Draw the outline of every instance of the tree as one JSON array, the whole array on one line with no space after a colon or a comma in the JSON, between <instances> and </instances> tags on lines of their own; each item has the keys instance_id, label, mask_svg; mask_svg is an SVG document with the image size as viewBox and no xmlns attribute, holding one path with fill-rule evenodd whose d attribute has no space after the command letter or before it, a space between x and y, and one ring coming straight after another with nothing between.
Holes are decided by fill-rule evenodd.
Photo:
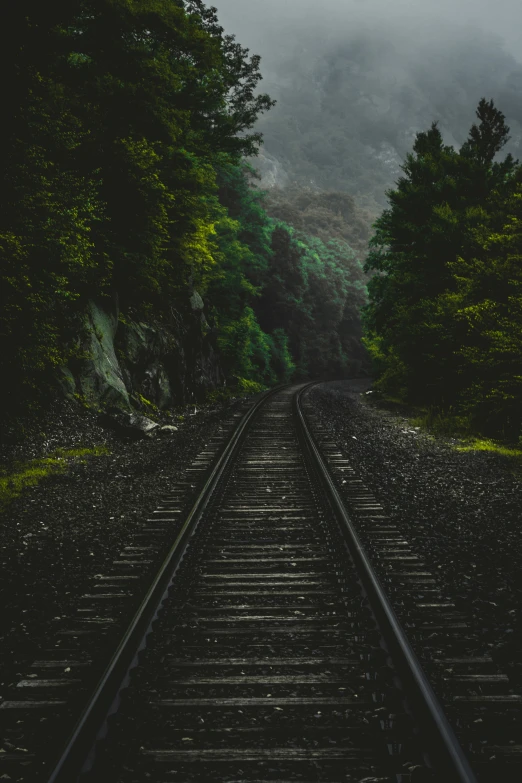
<instances>
[{"instance_id":1,"label":"tree","mask_svg":"<svg viewBox=\"0 0 522 783\"><path fill-rule=\"evenodd\" d=\"M492 100L488 102L485 98L481 98L476 113L477 117L480 121L480 125L473 124L469 132L468 139L461 148L461 155L475 159L479 166L486 168L492 164L495 156L505 145L509 139L509 128L506 124L504 114L496 109Z\"/></svg>"},{"instance_id":2,"label":"tree","mask_svg":"<svg viewBox=\"0 0 522 783\"><path fill-rule=\"evenodd\" d=\"M492 228L490 216L484 212L483 221L474 231L475 247L468 257L460 257L450 266L456 282L456 292L447 297L446 307L450 308L461 327L462 338L456 350L459 361L459 407L484 431L517 440L522 428L522 412L520 404L522 397L522 169L517 172L515 190L502 199L503 225L499 232Z\"/></svg>"},{"instance_id":3,"label":"tree","mask_svg":"<svg viewBox=\"0 0 522 783\"><path fill-rule=\"evenodd\" d=\"M506 141L508 132L503 116L492 103L481 100L477 113L481 125L473 125L468 139L459 152L444 144L436 122L428 132L418 134L413 149L402 168L406 176L400 178L396 190L387 192L390 206L377 221L365 270L377 272L369 284L370 302L365 313L368 346L380 363L381 384L411 400L449 406L458 394L459 372L455 347L462 339L462 324L449 306L450 296L457 286L451 267L458 257L468 256L473 246L473 230L482 219L484 210L500 218L496 204L499 195L511 191L516 162L509 156L501 163L493 163L493 157Z\"/></svg>"},{"instance_id":4,"label":"tree","mask_svg":"<svg viewBox=\"0 0 522 783\"><path fill-rule=\"evenodd\" d=\"M216 166L219 160L238 161L244 154L255 155L262 136L250 131L258 114L274 104L266 94L253 94L260 78L259 57L253 57L218 25L215 9L207 9L200 0L80 0L52 3L48 9L32 0L22 0L16 7L12 26L2 34L2 77L6 85L0 154L2 212L0 216L0 278L4 305L0 320L0 361L3 372L16 382L41 389L40 373L66 361L88 297L118 293L122 306L168 319L172 303L184 296L194 281L203 288L216 273L220 262L215 225L227 215L217 198Z\"/></svg>"},{"instance_id":5,"label":"tree","mask_svg":"<svg viewBox=\"0 0 522 783\"><path fill-rule=\"evenodd\" d=\"M217 239L222 259L218 274L208 288L209 299L212 303L211 312L223 350L227 351L229 372L252 380L251 374L256 372L258 377L287 380L295 373L300 377L346 374L354 359L361 360L359 308L365 300L365 275L349 244L338 238L326 242L295 229L284 222L270 219L262 206L264 194L251 186L251 168L229 166L220 168L218 174L220 202L227 207L229 217L216 223ZM255 343L264 349L257 352L257 360L252 361L244 350L234 351L233 346ZM256 331L259 326L264 338Z\"/></svg>"}]
</instances>

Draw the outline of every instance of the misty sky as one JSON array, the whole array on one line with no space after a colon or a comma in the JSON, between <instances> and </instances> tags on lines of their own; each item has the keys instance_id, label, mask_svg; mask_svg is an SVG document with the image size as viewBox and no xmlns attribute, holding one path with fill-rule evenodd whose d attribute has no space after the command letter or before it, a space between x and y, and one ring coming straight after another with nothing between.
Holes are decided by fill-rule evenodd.
<instances>
[{"instance_id":1,"label":"misty sky","mask_svg":"<svg viewBox=\"0 0 522 783\"><path fill-rule=\"evenodd\" d=\"M458 148L466 140L480 98L492 99L506 116L512 135L503 153L522 159L522 0L213 0L225 33L235 34L239 43L262 58L260 68L263 79L258 88L276 100L276 107L259 117L256 128L263 134L262 156L255 164L263 176L262 186L284 185L286 181L305 182L318 187L349 192L370 209L382 207L386 188L393 185L416 134L437 121L445 143Z\"/></svg>"},{"instance_id":2,"label":"misty sky","mask_svg":"<svg viewBox=\"0 0 522 783\"><path fill-rule=\"evenodd\" d=\"M522 0L319 0L231 0L216 0L211 4L217 7L219 19L226 32L236 34L240 43L251 48L253 53L265 54L265 67L269 67L272 51L271 43L278 39L282 28L291 23L306 33L313 33L331 36L342 36L344 31L353 33L356 27L363 28L383 26L391 31L393 27L407 33L411 30L418 34L419 28L424 35L436 34L436 27L444 34L444 30L455 24L467 27L477 26L488 32L501 36L508 50L522 62ZM442 26L434 25L434 21L440 22Z\"/></svg>"}]
</instances>

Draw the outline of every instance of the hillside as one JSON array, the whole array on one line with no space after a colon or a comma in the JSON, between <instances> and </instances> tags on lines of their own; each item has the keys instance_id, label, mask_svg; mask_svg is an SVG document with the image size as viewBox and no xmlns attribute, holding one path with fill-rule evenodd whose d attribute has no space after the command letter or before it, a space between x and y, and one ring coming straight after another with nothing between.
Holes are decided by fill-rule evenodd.
<instances>
[{"instance_id":1,"label":"hillside","mask_svg":"<svg viewBox=\"0 0 522 783\"><path fill-rule=\"evenodd\" d=\"M371 226L377 216L358 206L354 198L346 192L338 191L322 191L294 183L285 187L273 187L267 189L264 205L268 214L272 217L286 222L299 231L310 234L326 242L330 239L341 239L348 243L361 260L365 257L368 242L371 235Z\"/></svg>"},{"instance_id":2,"label":"hillside","mask_svg":"<svg viewBox=\"0 0 522 783\"><path fill-rule=\"evenodd\" d=\"M285 186L289 183L351 193L359 206L376 214L386 206L385 191L394 185L400 173L400 165L412 145L416 134L438 121L445 143L457 146L463 143L472 120L474 108L483 95L494 100L505 114L512 133L505 151L522 158L522 64L507 50L499 38L471 23L422 19L402 18L398 12L362 22L354 9L344 11L330 3L321 17L310 12L300 20L288 18L276 7L271 18L252 8L248 25L237 12L237 3L232 0L222 4L229 29L239 30L247 44L262 56L263 86L278 103L255 126L265 136L261 161L254 161L263 176L262 186Z\"/></svg>"}]
</instances>

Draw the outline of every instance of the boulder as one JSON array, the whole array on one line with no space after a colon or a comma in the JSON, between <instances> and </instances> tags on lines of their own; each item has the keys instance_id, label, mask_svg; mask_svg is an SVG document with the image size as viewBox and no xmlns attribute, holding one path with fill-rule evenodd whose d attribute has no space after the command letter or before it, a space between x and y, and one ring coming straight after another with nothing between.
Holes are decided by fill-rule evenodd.
<instances>
[{"instance_id":1,"label":"boulder","mask_svg":"<svg viewBox=\"0 0 522 783\"><path fill-rule=\"evenodd\" d=\"M142 414L130 412L114 408L110 408L101 415L100 420L103 425L115 430L120 435L137 439L148 437L152 437L161 428L158 424Z\"/></svg>"},{"instance_id":2,"label":"boulder","mask_svg":"<svg viewBox=\"0 0 522 783\"><path fill-rule=\"evenodd\" d=\"M178 431L178 427L171 425L164 425L159 428L159 434L171 434Z\"/></svg>"}]
</instances>

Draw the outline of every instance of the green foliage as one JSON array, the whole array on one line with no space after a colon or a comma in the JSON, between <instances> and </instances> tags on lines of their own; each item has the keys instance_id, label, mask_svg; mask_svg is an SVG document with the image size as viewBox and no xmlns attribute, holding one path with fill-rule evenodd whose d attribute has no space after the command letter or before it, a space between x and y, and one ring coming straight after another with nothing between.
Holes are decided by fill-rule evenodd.
<instances>
[{"instance_id":1,"label":"green foliage","mask_svg":"<svg viewBox=\"0 0 522 783\"><path fill-rule=\"evenodd\" d=\"M421 427L428 430L435 435L454 436L469 438L473 430L473 422L471 416L463 414L459 409L453 406L448 406L445 408L439 408L432 406L420 415L411 420L411 425Z\"/></svg>"},{"instance_id":2,"label":"green foliage","mask_svg":"<svg viewBox=\"0 0 522 783\"><path fill-rule=\"evenodd\" d=\"M354 357L362 358L358 309L365 300L365 277L347 239L342 220L352 215L355 228L349 235L364 240L365 224L350 197L332 193L310 202L295 226L267 217L263 193L252 186L253 170L243 160L256 154L262 137L252 129L259 115L274 105L268 96L257 91L260 57L252 56L219 26L215 9L198 0L61 0L45 10L31 0L22 0L0 50L6 89L0 158L2 209L0 216L0 281L3 307L0 316L0 371L9 378L14 398L24 401L42 394L42 383L62 365L82 355L82 326L89 298L118 298L124 324L127 313L169 321L173 309L197 289L208 301L209 339L217 341L226 374L250 391L295 377L346 374Z\"/></svg>"},{"instance_id":3,"label":"green foliage","mask_svg":"<svg viewBox=\"0 0 522 783\"><path fill-rule=\"evenodd\" d=\"M243 378L237 378L238 383L237 386L240 391L245 394L256 394L262 392L266 388L260 383Z\"/></svg>"},{"instance_id":4,"label":"green foliage","mask_svg":"<svg viewBox=\"0 0 522 783\"><path fill-rule=\"evenodd\" d=\"M266 390L266 387L257 382L238 377L233 377L230 384L225 386L219 387L211 391L207 396L207 401L211 403L228 403L238 397L239 395L244 396L256 395Z\"/></svg>"},{"instance_id":5,"label":"green foliage","mask_svg":"<svg viewBox=\"0 0 522 783\"><path fill-rule=\"evenodd\" d=\"M27 488L35 486L43 480L53 475L66 473L71 466L79 462L85 462L87 458L105 456L109 454L108 448L103 445L92 447L79 447L72 449L57 448L50 456L15 465L11 472L3 471L0 475L0 511L3 511L10 502L20 496Z\"/></svg>"},{"instance_id":6,"label":"green foliage","mask_svg":"<svg viewBox=\"0 0 522 783\"><path fill-rule=\"evenodd\" d=\"M160 413L160 412L157 406L141 394L137 394L137 402L144 412L146 416L156 422Z\"/></svg>"},{"instance_id":7,"label":"green foliage","mask_svg":"<svg viewBox=\"0 0 522 783\"><path fill-rule=\"evenodd\" d=\"M248 380L269 383L275 380L270 364L270 343L268 337L262 330L251 307L246 306L238 319L234 320L224 317L224 323L220 324L218 340L218 344L227 374L231 375L241 372L243 377Z\"/></svg>"},{"instance_id":8,"label":"green foliage","mask_svg":"<svg viewBox=\"0 0 522 783\"><path fill-rule=\"evenodd\" d=\"M342 376L363 363L365 354L361 344L360 310L366 300L366 276L359 261L349 244L340 236L324 240L296 229L283 221L270 218L263 207L266 195L252 186L252 169L248 166L230 167L219 170L220 199L235 220L220 221L216 226L224 273L208 289L219 331L225 329L220 339L223 352L228 356L228 367L238 376L250 378L255 371L263 383L309 377ZM254 335L253 321L249 320L249 332L245 325L245 307L267 339L256 336L257 358L253 365L246 350L239 350L239 343L245 345L245 334ZM239 342L232 343L232 333Z\"/></svg>"},{"instance_id":9,"label":"green foliage","mask_svg":"<svg viewBox=\"0 0 522 783\"><path fill-rule=\"evenodd\" d=\"M442 298L446 309L450 310L459 326L461 338L456 349L460 386L460 405L491 433L501 433L508 438L515 439L522 430L522 412L519 407L522 396L522 182L517 182L515 190L503 198L496 192L496 205L501 204L505 223L497 232L490 216L485 216L484 223L473 231L475 246L466 259L460 256L450 265L455 281L455 292Z\"/></svg>"},{"instance_id":10,"label":"green foliage","mask_svg":"<svg viewBox=\"0 0 522 783\"><path fill-rule=\"evenodd\" d=\"M516 440L522 425L520 402L522 394L522 172L510 155L500 162L493 160L509 137L503 114L482 98L477 109L478 125L474 125L460 151L445 146L435 123L427 133L418 133L412 154L408 154L397 189L388 193L390 206L377 221L366 268L376 272L369 285L370 302L365 312L366 343L374 358L380 388L415 403L427 404L434 412L432 418L466 420L466 426Z\"/></svg>"},{"instance_id":11,"label":"green foliage","mask_svg":"<svg viewBox=\"0 0 522 783\"><path fill-rule=\"evenodd\" d=\"M344 240L352 248L359 259L363 259L366 253L372 223L375 217L365 210L360 209L352 196L345 192L333 191L317 191L309 187L294 184L283 188L275 187L266 192L264 202L267 213L272 217L293 227L302 233L317 237L324 242L334 239Z\"/></svg>"},{"instance_id":12,"label":"green foliage","mask_svg":"<svg viewBox=\"0 0 522 783\"><path fill-rule=\"evenodd\" d=\"M377 390L385 392L388 396L392 394L399 399L407 399L408 367L399 357L393 345L384 345L384 338L373 332L365 336L362 341L367 350L371 360L376 380L374 385Z\"/></svg>"},{"instance_id":13,"label":"green foliage","mask_svg":"<svg viewBox=\"0 0 522 783\"><path fill-rule=\"evenodd\" d=\"M457 451L469 452L474 451L485 452L498 454L505 457L516 460L520 463L522 460L522 448L511 448L507 447L503 444L491 439L474 438L464 445L456 446Z\"/></svg>"},{"instance_id":14,"label":"green foliage","mask_svg":"<svg viewBox=\"0 0 522 783\"><path fill-rule=\"evenodd\" d=\"M300 336L300 365L301 375L326 376L330 375L340 377L349 373L351 361L355 356L362 359L363 353L358 343L361 333L358 314L366 301L366 283L362 268L352 249L343 239L332 239L326 242L316 237L297 234L297 245L301 252L300 268L305 285L302 300L301 310L304 315Z\"/></svg>"},{"instance_id":15,"label":"green foliage","mask_svg":"<svg viewBox=\"0 0 522 783\"><path fill-rule=\"evenodd\" d=\"M361 265L348 243L340 237L327 240L298 231L284 222L270 218L264 208L266 194L254 188L251 166L237 166L224 163L218 169L219 197L229 216L216 223L216 240L221 258L218 273L208 286L208 298L212 305L210 315L216 325L218 341L228 374L259 381L264 384L300 377L340 376L350 371L355 360L362 364L364 354L360 341L360 309L366 300L366 278Z\"/></svg>"},{"instance_id":16,"label":"green foliage","mask_svg":"<svg viewBox=\"0 0 522 783\"><path fill-rule=\"evenodd\" d=\"M79 350L71 338L79 333L88 298L118 293L121 307L167 319L175 299L186 297L194 283L203 289L218 272L220 258L215 226L228 215L217 199L216 166L220 160L238 162L242 155L255 155L262 136L250 131L259 113L273 104L266 94L253 94L260 79L258 56L253 57L219 26L215 12L198 0L93 0L54 3L46 9L31 0L21 0L1 37L2 76L5 88L0 150L2 212L0 216L0 286L3 294L0 321L0 372L9 379L14 398L26 400L42 393L42 381Z\"/></svg>"},{"instance_id":17,"label":"green foliage","mask_svg":"<svg viewBox=\"0 0 522 783\"><path fill-rule=\"evenodd\" d=\"M271 354L271 359L274 375L282 383L288 383L292 378L296 368L289 346L289 340L288 336L283 329L276 329L269 335Z\"/></svg>"}]
</instances>

